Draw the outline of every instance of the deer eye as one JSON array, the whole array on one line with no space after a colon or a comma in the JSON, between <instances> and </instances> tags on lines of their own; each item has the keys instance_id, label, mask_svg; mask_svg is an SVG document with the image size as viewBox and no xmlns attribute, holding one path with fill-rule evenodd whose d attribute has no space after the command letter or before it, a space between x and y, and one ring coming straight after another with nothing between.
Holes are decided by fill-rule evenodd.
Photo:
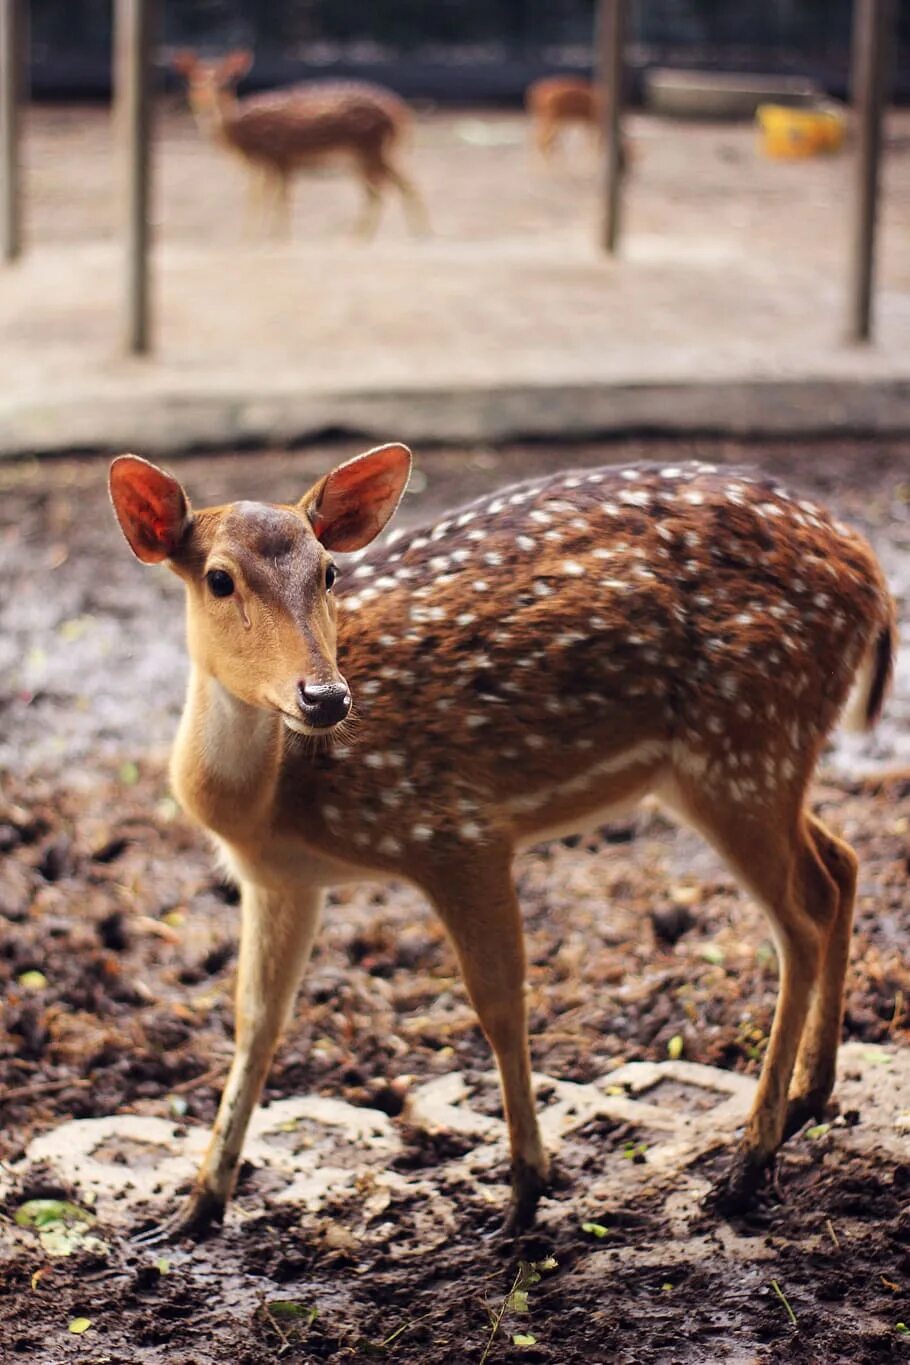
<instances>
[{"instance_id":1,"label":"deer eye","mask_svg":"<svg viewBox=\"0 0 910 1365\"><path fill-rule=\"evenodd\" d=\"M220 598L224 598L232 594L234 590L234 582L230 574L223 570L215 569L206 573L206 580L213 595Z\"/></svg>"},{"instance_id":2,"label":"deer eye","mask_svg":"<svg viewBox=\"0 0 910 1365\"><path fill-rule=\"evenodd\" d=\"M338 577L338 571L337 566L331 562L326 566L325 573L325 586L327 592L331 592L334 585Z\"/></svg>"}]
</instances>

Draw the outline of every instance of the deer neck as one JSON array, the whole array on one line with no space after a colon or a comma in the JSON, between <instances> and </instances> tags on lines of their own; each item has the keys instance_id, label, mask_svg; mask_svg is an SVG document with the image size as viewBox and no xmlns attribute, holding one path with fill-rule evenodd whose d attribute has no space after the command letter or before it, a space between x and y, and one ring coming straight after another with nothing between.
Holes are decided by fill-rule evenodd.
<instances>
[{"instance_id":1,"label":"deer neck","mask_svg":"<svg viewBox=\"0 0 910 1365\"><path fill-rule=\"evenodd\" d=\"M216 139L225 139L228 135L228 128L237 110L238 100L235 92L231 89L219 89L216 93L213 101L204 105L191 101L192 111L198 128L203 135Z\"/></svg>"},{"instance_id":2,"label":"deer neck","mask_svg":"<svg viewBox=\"0 0 910 1365\"><path fill-rule=\"evenodd\" d=\"M279 774L283 745L280 718L272 713L249 705L233 696L216 679L197 666L192 665L186 700L171 761L171 777L175 793L189 815L230 842L247 842L258 837L271 812Z\"/></svg>"}]
</instances>

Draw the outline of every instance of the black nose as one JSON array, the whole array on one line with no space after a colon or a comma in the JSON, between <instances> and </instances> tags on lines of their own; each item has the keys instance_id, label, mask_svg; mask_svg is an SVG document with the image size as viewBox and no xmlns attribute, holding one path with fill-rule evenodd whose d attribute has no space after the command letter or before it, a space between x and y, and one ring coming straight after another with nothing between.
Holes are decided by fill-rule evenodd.
<instances>
[{"instance_id":1,"label":"black nose","mask_svg":"<svg viewBox=\"0 0 910 1365\"><path fill-rule=\"evenodd\" d=\"M298 684L298 702L306 723L316 728L326 728L335 725L348 715L352 700L348 687L344 681L326 684L302 682Z\"/></svg>"}]
</instances>

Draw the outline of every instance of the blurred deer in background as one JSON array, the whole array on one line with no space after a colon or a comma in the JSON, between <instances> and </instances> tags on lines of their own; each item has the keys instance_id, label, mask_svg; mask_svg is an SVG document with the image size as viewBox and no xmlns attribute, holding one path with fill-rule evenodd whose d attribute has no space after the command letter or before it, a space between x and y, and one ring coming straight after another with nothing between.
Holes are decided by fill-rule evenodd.
<instances>
[{"instance_id":1,"label":"blurred deer in background","mask_svg":"<svg viewBox=\"0 0 910 1365\"><path fill-rule=\"evenodd\" d=\"M194 512L176 478L132 455L116 459L109 475L113 505L125 537L140 561L168 564L186 586L191 676L171 768L174 791L190 816L210 833L243 894L235 1054L202 1170L174 1230L197 1231L221 1216L233 1188L245 1132L313 942L325 889L340 882L400 878L423 889L449 930L470 996L498 1063L510 1141L513 1190L507 1229L530 1225L549 1174L530 1081L521 918L510 869L517 848L598 824L651 792L709 840L769 915L780 960L779 998L754 1105L739 1149L714 1197L723 1213L747 1207L783 1139L823 1113L834 1083L857 868L855 854L807 809L806 791L822 746L853 689L858 724L869 728L879 713L892 668L895 611L875 556L860 535L768 480L702 464L615 467L562 473L498 491L413 534L392 536L347 571L351 587L340 593L334 556L363 549L379 534L399 503L411 466L406 448L390 444L335 468L291 506L245 502Z\"/></svg>"},{"instance_id":2,"label":"blurred deer in background","mask_svg":"<svg viewBox=\"0 0 910 1365\"><path fill-rule=\"evenodd\" d=\"M603 137L604 98L601 90L594 82L579 77L556 76L541 78L528 87L525 94L525 106L531 121L533 141L541 155L548 160L566 130L573 125L588 130L594 144L600 147ZM624 139L620 149L620 167L625 170L629 161L629 149Z\"/></svg>"},{"instance_id":3,"label":"blurred deer in background","mask_svg":"<svg viewBox=\"0 0 910 1365\"><path fill-rule=\"evenodd\" d=\"M173 67L186 79L190 105L201 131L243 159L264 202L271 200L274 218L285 232L290 226L290 185L295 174L345 160L362 184L366 197L363 211L355 229L359 236L370 237L376 229L383 196L392 186L400 193L409 224L415 233L427 231L426 214L418 191L393 160L410 128L410 110L393 92L367 83L351 81L317 81L238 99L235 86L252 66L252 53L236 50L217 61L204 61L186 50L172 57Z\"/></svg>"}]
</instances>

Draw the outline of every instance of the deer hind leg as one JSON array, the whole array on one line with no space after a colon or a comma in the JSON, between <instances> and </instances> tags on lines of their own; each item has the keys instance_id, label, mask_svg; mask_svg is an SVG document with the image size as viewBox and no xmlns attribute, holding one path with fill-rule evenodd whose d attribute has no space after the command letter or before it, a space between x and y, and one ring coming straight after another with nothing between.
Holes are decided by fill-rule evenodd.
<instances>
[{"instance_id":1,"label":"deer hind leg","mask_svg":"<svg viewBox=\"0 0 910 1365\"><path fill-rule=\"evenodd\" d=\"M743 1139L729 1170L714 1192L714 1205L725 1215L747 1209L784 1137L788 1093L809 1010L816 991L827 944L838 913L839 889L819 853L808 816L788 792L762 806L733 806L727 801L708 802L700 792L681 787L680 812L715 845L744 885L762 905L772 924L780 965L780 984L773 1025L755 1099ZM782 819L782 808L794 813Z\"/></svg>"},{"instance_id":2,"label":"deer hind leg","mask_svg":"<svg viewBox=\"0 0 910 1365\"><path fill-rule=\"evenodd\" d=\"M525 958L520 912L508 861L497 859L496 865L465 867L460 886L439 884L426 887L453 942L470 998L495 1057L500 1077L511 1152L512 1196L504 1231L511 1236L532 1224L539 1199L547 1184L549 1166L540 1135L532 1089L524 990Z\"/></svg>"},{"instance_id":3,"label":"deer hind leg","mask_svg":"<svg viewBox=\"0 0 910 1365\"><path fill-rule=\"evenodd\" d=\"M274 236L285 238L290 235L290 178L286 171L279 168L269 168L266 177L267 196L270 202L269 215L271 232Z\"/></svg>"},{"instance_id":4,"label":"deer hind leg","mask_svg":"<svg viewBox=\"0 0 910 1365\"><path fill-rule=\"evenodd\" d=\"M247 193L244 217L244 236L249 239L259 235L261 231L266 172L261 166L251 165L249 171L247 179Z\"/></svg>"},{"instance_id":5,"label":"deer hind leg","mask_svg":"<svg viewBox=\"0 0 910 1365\"><path fill-rule=\"evenodd\" d=\"M386 160L383 163L383 171L385 179L393 184L400 193L407 221L412 234L418 236L427 236L430 232L429 218L423 198L412 181L392 163Z\"/></svg>"},{"instance_id":6,"label":"deer hind leg","mask_svg":"<svg viewBox=\"0 0 910 1365\"><path fill-rule=\"evenodd\" d=\"M259 1098L280 1033L286 1021L318 926L322 894L311 890L284 895L245 883L242 890L242 926L236 992L235 1051L208 1148L189 1199L176 1224L181 1232L201 1233L213 1221L220 1221L233 1188L249 1118Z\"/></svg>"},{"instance_id":7,"label":"deer hind leg","mask_svg":"<svg viewBox=\"0 0 910 1365\"><path fill-rule=\"evenodd\" d=\"M374 236L379 220L382 203L383 177L381 172L371 163L360 166L359 170L365 193L365 197L362 211L354 225L353 235L362 240L369 240Z\"/></svg>"},{"instance_id":8,"label":"deer hind leg","mask_svg":"<svg viewBox=\"0 0 910 1365\"><path fill-rule=\"evenodd\" d=\"M837 889L836 910L823 951L819 977L796 1060L785 1124L785 1137L791 1136L810 1119L821 1121L834 1085L837 1053L843 1018L844 983L849 956L857 875L857 859L852 847L833 835L816 817L809 815L806 824L818 855Z\"/></svg>"},{"instance_id":9,"label":"deer hind leg","mask_svg":"<svg viewBox=\"0 0 910 1365\"><path fill-rule=\"evenodd\" d=\"M552 156L557 136L557 126L555 122L543 117L537 121L534 136L535 145L543 161L549 164L552 160Z\"/></svg>"}]
</instances>

